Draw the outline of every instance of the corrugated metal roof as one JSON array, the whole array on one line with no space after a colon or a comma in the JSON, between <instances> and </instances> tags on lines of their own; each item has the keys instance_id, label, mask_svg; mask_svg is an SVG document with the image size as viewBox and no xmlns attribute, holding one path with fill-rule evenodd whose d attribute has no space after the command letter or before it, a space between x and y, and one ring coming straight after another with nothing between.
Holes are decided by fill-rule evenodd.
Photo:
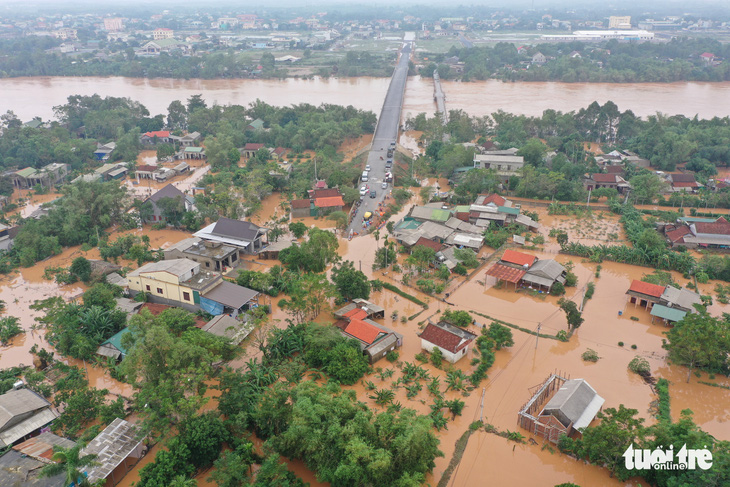
<instances>
[{"instance_id":1,"label":"corrugated metal roof","mask_svg":"<svg viewBox=\"0 0 730 487\"><path fill-rule=\"evenodd\" d=\"M492 276L498 279L513 283L519 282L525 274L527 272L521 269L512 267L497 263L492 266L488 271L487 269L486 275Z\"/></svg>"},{"instance_id":2,"label":"corrugated metal roof","mask_svg":"<svg viewBox=\"0 0 730 487\"><path fill-rule=\"evenodd\" d=\"M35 458L43 462L50 462L53 452L53 446L59 446L65 448L71 448L77 444L69 439L61 437L49 432L44 432L39 435L14 446L13 449L31 457Z\"/></svg>"},{"instance_id":3,"label":"corrugated metal roof","mask_svg":"<svg viewBox=\"0 0 730 487\"><path fill-rule=\"evenodd\" d=\"M115 468L131 454L141 442L141 438L138 438L136 428L130 422L117 418L91 441L81 452L81 456L92 454L96 455L95 461L98 465L83 469L91 483L107 478Z\"/></svg>"},{"instance_id":4,"label":"corrugated metal roof","mask_svg":"<svg viewBox=\"0 0 730 487\"><path fill-rule=\"evenodd\" d=\"M664 319L674 322L680 321L687 313L682 310L673 308L669 308L660 304L655 304L652 308L650 315Z\"/></svg>"},{"instance_id":5,"label":"corrugated metal roof","mask_svg":"<svg viewBox=\"0 0 730 487\"><path fill-rule=\"evenodd\" d=\"M129 273L128 276L134 277L144 273L161 272L168 272L176 276L180 277L187 273L195 270L201 264L188 259L172 259L149 263Z\"/></svg>"},{"instance_id":6,"label":"corrugated metal roof","mask_svg":"<svg viewBox=\"0 0 730 487\"><path fill-rule=\"evenodd\" d=\"M211 290L204 294L205 298L235 309L239 309L249 302L259 294L259 292L227 281L223 281Z\"/></svg>"},{"instance_id":7,"label":"corrugated metal roof","mask_svg":"<svg viewBox=\"0 0 730 487\"><path fill-rule=\"evenodd\" d=\"M32 176L37 172L36 169L29 167L22 169L15 172L15 174L16 174L22 177L27 178Z\"/></svg>"},{"instance_id":8,"label":"corrugated metal roof","mask_svg":"<svg viewBox=\"0 0 730 487\"><path fill-rule=\"evenodd\" d=\"M603 400L591 386L584 379L573 379L565 382L547 404L543 411L549 413L560 412L575 426L580 419L583 423L587 420L586 426L593 418L587 419L591 412L594 408L597 414L598 409L595 408L596 403L593 402L597 396L600 400L599 408L603 404Z\"/></svg>"}]
</instances>

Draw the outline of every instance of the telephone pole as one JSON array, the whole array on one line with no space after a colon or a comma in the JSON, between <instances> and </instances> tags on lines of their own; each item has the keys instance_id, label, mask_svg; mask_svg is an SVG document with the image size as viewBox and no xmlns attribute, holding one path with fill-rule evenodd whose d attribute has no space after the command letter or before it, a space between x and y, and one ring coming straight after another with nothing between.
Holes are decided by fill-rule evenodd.
<instances>
[{"instance_id":1,"label":"telephone pole","mask_svg":"<svg viewBox=\"0 0 730 487\"><path fill-rule=\"evenodd\" d=\"M538 323L536 337L536 342L535 349L537 349L539 337L541 327L541 323Z\"/></svg>"},{"instance_id":2,"label":"telephone pole","mask_svg":"<svg viewBox=\"0 0 730 487\"><path fill-rule=\"evenodd\" d=\"M485 390L487 389L483 388L481 401L480 412L480 417L479 419L481 423L483 416L484 399L485 393Z\"/></svg>"}]
</instances>

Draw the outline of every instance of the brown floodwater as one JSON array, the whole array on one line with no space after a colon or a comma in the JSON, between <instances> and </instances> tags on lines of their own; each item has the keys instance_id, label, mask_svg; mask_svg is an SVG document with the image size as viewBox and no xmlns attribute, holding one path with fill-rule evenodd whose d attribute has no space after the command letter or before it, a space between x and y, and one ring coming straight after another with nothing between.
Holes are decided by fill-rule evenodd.
<instances>
[{"instance_id":1,"label":"brown floodwater","mask_svg":"<svg viewBox=\"0 0 730 487\"><path fill-rule=\"evenodd\" d=\"M460 109L474 116L490 115L498 110L522 115L539 116L548 108L566 112L586 107L595 100L602 104L609 100L615 102L620 111L629 110L642 117L660 112L671 115L680 114L690 117L697 115L701 118L724 117L730 115L730 82L714 83L685 82L675 83L628 83L624 84L598 83L529 82L507 83L495 80L472 82L443 81L442 86L446 96L446 110ZM407 114L413 115L423 112L431 113L435 111L433 97L433 80L425 78L413 77L408 80L404 105L404 119Z\"/></svg>"},{"instance_id":2,"label":"brown floodwater","mask_svg":"<svg viewBox=\"0 0 730 487\"><path fill-rule=\"evenodd\" d=\"M247 79L213 80L150 79L114 77L26 77L0 79L0 105L5 110L13 110L23 121L39 115L43 119L53 119L52 107L64 104L69 95L125 96L144 104L153 115L165 112L173 100L185 100L192 95L201 94L208 103L248 105L258 99L276 106L304 103L350 105L379 114L390 78L352 78L261 80ZM472 115L488 115L500 109L508 112L535 116L550 108L566 112L585 107L594 101L602 103L612 99L621 110L633 110L637 115L646 116L660 112L672 115L681 114L691 117L697 114L702 118L723 117L730 114L730 83L681 82L677 83L628 83L624 84L540 82L506 83L494 80L465 82L443 81L447 109L461 109ZM415 76L408 79L404 104L404 115L435 111L432 79Z\"/></svg>"}]
</instances>

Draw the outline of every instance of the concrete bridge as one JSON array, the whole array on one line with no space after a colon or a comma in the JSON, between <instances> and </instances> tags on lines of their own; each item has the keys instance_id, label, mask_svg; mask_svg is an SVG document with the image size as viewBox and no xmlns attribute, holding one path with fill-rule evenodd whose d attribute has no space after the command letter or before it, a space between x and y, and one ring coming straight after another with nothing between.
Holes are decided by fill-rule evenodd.
<instances>
[{"instance_id":1,"label":"concrete bridge","mask_svg":"<svg viewBox=\"0 0 730 487\"><path fill-rule=\"evenodd\" d=\"M360 182L360 187L364 185L368 187L368 192L361 197L359 207L352 211L353 218L346 231L346 235L362 234L367 231L363 226L363 217L366 212L375 212L383 202L386 195L390 194L393 185L389 183L387 189L382 189L382 184L385 180L387 156L388 149L396 143L399 129L410 58L412 51L413 43L407 39L404 43L390 83L376 127L372 144L368 154L367 163L370 169L367 182ZM370 191L375 191L375 198L370 198Z\"/></svg>"}]
</instances>

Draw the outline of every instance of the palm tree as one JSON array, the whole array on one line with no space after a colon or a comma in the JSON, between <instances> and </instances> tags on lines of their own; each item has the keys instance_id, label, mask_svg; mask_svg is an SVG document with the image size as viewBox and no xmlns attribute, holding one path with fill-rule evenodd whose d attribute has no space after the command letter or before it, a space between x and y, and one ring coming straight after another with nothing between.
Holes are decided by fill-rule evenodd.
<instances>
[{"instance_id":1,"label":"palm tree","mask_svg":"<svg viewBox=\"0 0 730 487\"><path fill-rule=\"evenodd\" d=\"M171 481L168 487L197 487L197 481L184 475L178 475Z\"/></svg>"},{"instance_id":2,"label":"palm tree","mask_svg":"<svg viewBox=\"0 0 730 487\"><path fill-rule=\"evenodd\" d=\"M76 483L81 487L90 487L91 485L86 476L81 473L82 468L97 465L94 461L97 455L80 455L83 445L80 443L70 448L66 448L55 446L52 458L54 462L43 467L40 472L40 477L52 477L61 474L65 474L65 485Z\"/></svg>"}]
</instances>

